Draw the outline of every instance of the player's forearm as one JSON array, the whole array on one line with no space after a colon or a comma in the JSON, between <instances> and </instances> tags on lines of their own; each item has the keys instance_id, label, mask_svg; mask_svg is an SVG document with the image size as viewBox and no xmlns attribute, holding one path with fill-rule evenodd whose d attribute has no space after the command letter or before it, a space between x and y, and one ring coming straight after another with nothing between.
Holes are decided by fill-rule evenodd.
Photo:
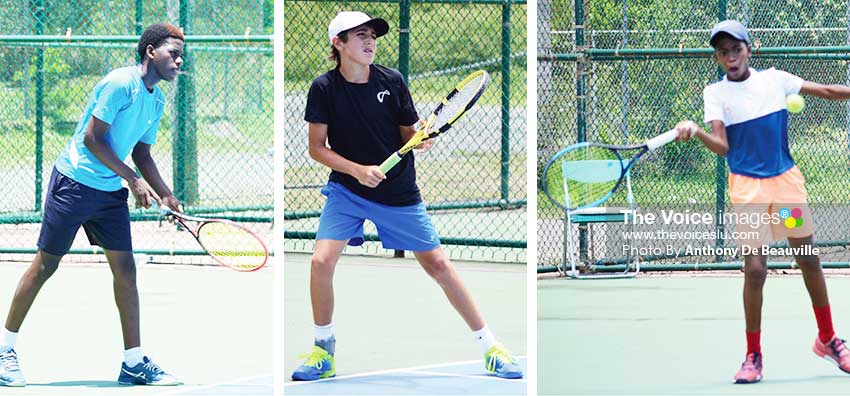
<instances>
[{"instance_id":1,"label":"player's forearm","mask_svg":"<svg viewBox=\"0 0 850 396\"><path fill-rule=\"evenodd\" d=\"M106 141L101 137L87 133L84 138L84 144L89 151L103 164L122 178L129 182L137 178L135 171L125 164L115 153Z\"/></svg>"},{"instance_id":2,"label":"player's forearm","mask_svg":"<svg viewBox=\"0 0 850 396\"><path fill-rule=\"evenodd\" d=\"M845 100L850 99L850 87L842 85L827 85L824 94L820 96L825 99L832 100Z\"/></svg>"},{"instance_id":3,"label":"player's forearm","mask_svg":"<svg viewBox=\"0 0 850 396\"><path fill-rule=\"evenodd\" d=\"M724 141L715 135L706 133L704 130L700 129L695 136L710 150L716 154L722 156L726 156L729 150L728 143Z\"/></svg>"},{"instance_id":4,"label":"player's forearm","mask_svg":"<svg viewBox=\"0 0 850 396\"><path fill-rule=\"evenodd\" d=\"M339 172L354 176L356 169L362 165L358 164L343 157L326 146L322 146L320 147L310 147L309 152L311 158L324 165L338 172Z\"/></svg>"},{"instance_id":5,"label":"player's forearm","mask_svg":"<svg viewBox=\"0 0 850 396\"><path fill-rule=\"evenodd\" d=\"M160 197L167 197L173 195L173 193L162 178L154 161L149 155L147 158L136 158L134 155L134 162L138 168L142 176L156 193Z\"/></svg>"}]
</instances>

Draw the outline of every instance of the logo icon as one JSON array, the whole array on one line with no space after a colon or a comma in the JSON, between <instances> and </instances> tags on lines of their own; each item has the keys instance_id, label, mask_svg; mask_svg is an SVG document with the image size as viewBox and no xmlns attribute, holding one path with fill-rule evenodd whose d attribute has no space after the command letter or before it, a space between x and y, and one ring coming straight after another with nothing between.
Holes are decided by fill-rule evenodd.
<instances>
[{"instance_id":1,"label":"logo icon","mask_svg":"<svg viewBox=\"0 0 850 396\"><path fill-rule=\"evenodd\" d=\"M146 375L144 372L136 373L131 372L123 368L122 367L122 371L128 375L129 375L136 378L143 379L143 380L146 379Z\"/></svg>"},{"instance_id":2,"label":"logo icon","mask_svg":"<svg viewBox=\"0 0 850 396\"><path fill-rule=\"evenodd\" d=\"M803 225L802 212L802 208L793 208L789 210L788 208L781 208L778 213L781 220L783 219L785 226L790 229L797 228L801 227Z\"/></svg>"},{"instance_id":3,"label":"logo icon","mask_svg":"<svg viewBox=\"0 0 850 396\"><path fill-rule=\"evenodd\" d=\"M377 94L377 98L380 103L383 103L384 97L384 96L389 95L390 95L390 92L387 90L383 90L385 91L382 91Z\"/></svg>"}]
</instances>

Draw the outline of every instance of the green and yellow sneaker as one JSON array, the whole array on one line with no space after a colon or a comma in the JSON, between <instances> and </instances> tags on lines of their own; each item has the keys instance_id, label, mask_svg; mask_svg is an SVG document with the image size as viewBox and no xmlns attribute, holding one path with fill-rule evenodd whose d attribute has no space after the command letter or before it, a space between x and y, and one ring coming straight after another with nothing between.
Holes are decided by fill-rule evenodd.
<instances>
[{"instance_id":1,"label":"green and yellow sneaker","mask_svg":"<svg viewBox=\"0 0 850 396\"><path fill-rule=\"evenodd\" d=\"M516 361L506 349L501 344L496 344L488 350L485 356L485 366L488 372L493 373L499 378L514 379L518 379L523 377L523 373Z\"/></svg>"},{"instance_id":2,"label":"green and yellow sneaker","mask_svg":"<svg viewBox=\"0 0 850 396\"><path fill-rule=\"evenodd\" d=\"M306 361L293 372L292 379L298 381L311 381L323 378L335 377L335 360L333 355L324 348L318 345L314 345L311 353L299 356L301 358L306 358Z\"/></svg>"}]
</instances>

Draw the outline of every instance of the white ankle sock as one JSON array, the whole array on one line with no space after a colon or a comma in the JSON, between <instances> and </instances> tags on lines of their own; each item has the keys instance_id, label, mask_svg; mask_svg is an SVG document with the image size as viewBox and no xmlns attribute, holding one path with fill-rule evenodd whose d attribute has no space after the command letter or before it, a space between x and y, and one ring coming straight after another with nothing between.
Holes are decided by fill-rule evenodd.
<instances>
[{"instance_id":1,"label":"white ankle sock","mask_svg":"<svg viewBox=\"0 0 850 396\"><path fill-rule=\"evenodd\" d=\"M133 367L143 362L144 355L141 347L136 347L124 350L124 363L129 367Z\"/></svg>"},{"instance_id":2,"label":"white ankle sock","mask_svg":"<svg viewBox=\"0 0 850 396\"><path fill-rule=\"evenodd\" d=\"M478 331L473 331L473 335L475 339L479 345L482 349L483 353L485 353L493 346L497 344L496 338L486 325Z\"/></svg>"},{"instance_id":3,"label":"white ankle sock","mask_svg":"<svg viewBox=\"0 0 850 396\"><path fill-rule=\"evenodd\" d=\"M314 333L315 339L319 341L323 341L329 339L334 336L333 329L334 325L332 321L326 325L314 325Z\"/></svg>"},{"instance_id":4,"label":"white ankle sock","mask_svg":"<svg viewBox=\"0 0 850 396\"><path fill-rule=\"evenodd\" d=\"M0 349L9 348L15 348L16 341L18 334L17 332L13 332L8 330L4 327L0 332Z\"/></svg>"}]
</instances>

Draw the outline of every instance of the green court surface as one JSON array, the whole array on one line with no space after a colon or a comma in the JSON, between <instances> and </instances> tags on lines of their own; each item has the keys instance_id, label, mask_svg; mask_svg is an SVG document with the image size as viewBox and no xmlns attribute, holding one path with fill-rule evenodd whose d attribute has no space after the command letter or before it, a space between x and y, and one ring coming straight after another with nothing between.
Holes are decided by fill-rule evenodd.
<instances>
[{"instance_id":1,"label":"green court surface","mask_svg":"<svg viewBox=\"0 0 850 396\"><path fill-rule=\"evenodd\" d=\"M440 288L412 258L401 259L344 255L337 266L334 279L335 295L335 326L337 375L344 381L359 374L417 366L452 364L480 358L480 365L467 374L485 376L483 355L464 322L451 306ZM526 265L455 262L455 266L477 304L488 325L503 344L516 355L526 355ZM284 333L286 354L284 361L286 382L290 382L291 372L303 361L297 355L309 352L313 341L312 318L309 291L310 254L287 253L285 257L285 318ZM360 387L357 394L374 394L382 384L376 383L376 389L369 391ZM470 379L455 375L459 384ZM438 393L444 394L448 388L443 384ZM524 394L526 388L522 387L518 394Z\"/></svg>"},{"instance_id":2,"label":"green court surface","mask_svg":"<svg viewBox=\"0 0 850 396\"><path fill-rule=\"evenodd\" d=\"M21 329L16 348L28 386L24 388L0 388L2 395L213 395L268 395L272 393L272 268L266 268L254 273L240 273L220 267L202 267L150 264L139 264L137 274L141 307L141 332L143 349L157 364L183 381L186 385L175 387L120 386L116 381L120 368L123 347L117 310L112 295L112 276L106 263L64 263L42 289ZM17 283L29 263L0 261L0 314L4 320Z\"/></svg>"},{"instance_id":3,"label":"green court surface","mask_svg":"<svg viewBox=\"0 0 850 396\"><path fill-rule=\"evenodd\" d=\"M546 279L538 281L538 392L542 394L849 394L850 376L814 354L811 350L817 331L812 307L800 275L769 275L765 288L762 333L762 349L764 356L764 379L760 384L734 385L732 379L744 358L746 349L742 300L743 275L738 273L733 275L698 276L643 276L629 280L604 280L580 281L561 279ZM850 277L836 275L827 278L835 328L838 336L847 337L850 332Z\"/></svg>"}]
</instances>

